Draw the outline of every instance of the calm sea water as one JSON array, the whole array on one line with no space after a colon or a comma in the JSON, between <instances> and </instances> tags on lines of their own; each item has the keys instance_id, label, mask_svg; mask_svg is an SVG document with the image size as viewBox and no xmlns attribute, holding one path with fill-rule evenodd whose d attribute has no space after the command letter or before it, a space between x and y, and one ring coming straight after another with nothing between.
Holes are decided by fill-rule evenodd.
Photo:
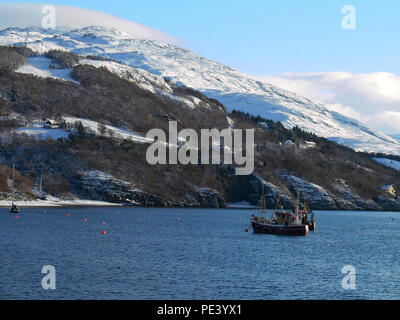
<instances>
[{"instance_id":1,"label":"calm sea water","mask_svg":"<svg viewBox=\"0 0 400 320\"><path fill-rule=\"evenodd\" d=\"M245 233L252 211L246 210L113 208L87 208L79 209L41 209L23 209L18 218L8 213L6 209L0 209L0 299L400 299L400 260L398 255L400 247L400 213L366 212L316 212L317 230L306 237L291 237ZM56 267L56 290L43 290L41 284L43 275L41 271L44 264ZM345 264L356 267L356 290L344 290L341 285L344 276L340 271Z\"/></svg>"}]
</instances>

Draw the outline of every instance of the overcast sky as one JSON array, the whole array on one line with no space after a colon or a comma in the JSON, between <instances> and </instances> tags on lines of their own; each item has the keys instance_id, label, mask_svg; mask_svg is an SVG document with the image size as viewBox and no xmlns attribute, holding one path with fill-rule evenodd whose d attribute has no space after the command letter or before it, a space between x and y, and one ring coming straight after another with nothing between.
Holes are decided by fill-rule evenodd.
<instances>
[{"instance_id":1,"label":"overcast sky","mask_svg":"<svg viewBox=\"0 0 400 320\"><path fill-rule=\"evenodd\" d=\"M79 0L50 0L46 3L80 7L81 9L62 7L57 8L57 25L80 27L97 24L112 26L141 37L176 43L201 55L234 67L242 72L303 95L314 100L325 103L332 109L357 119L372 127L388 133L400 133L400 33L400 0L365 1L361 0L346 1L336 0L325 1L315 0L251 0L247 1L221 0L186 1L182 0L135 0L131 1ZM15 1L11 4L0 3L0 27L40 25L41 17L40 6L23 4L16 7L15 3L36 1ZM356 10L356 28L349 30L342 29L343 5L352 4Z\"/></svg>"}]
</instances>

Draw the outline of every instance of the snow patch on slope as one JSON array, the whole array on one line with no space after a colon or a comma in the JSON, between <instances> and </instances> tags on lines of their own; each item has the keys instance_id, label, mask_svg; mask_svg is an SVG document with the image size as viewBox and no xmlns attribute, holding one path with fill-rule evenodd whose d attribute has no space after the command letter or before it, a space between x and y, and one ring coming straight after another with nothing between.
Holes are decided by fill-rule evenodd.
<instances>
[{"instance_id":1,"label":"snow patch on slope","mask_svg":"<svg viewBox=\"0 0 400 320\"><path fill-rule=\"evenodd\" d=\"M65 81L69 81L80 84L71 78L70 74L73 69L54 69L50 68L51 60L52 59L42 56L27 58L27 63L16 70L16 72L26 74L31 74L43 78L50 78L57 79Z\"/></svg>"},{"instance_id":2,"label":"snow patch on slope","mask_svg":"<svg viewBox=\"0 0 400 320\"><path fill-rule=\"evenodd\" d=\"M153 143L154 141L143 136L137 133L127 130L122 129L108 125L105 125L106 130L107 128L108 134L111 132L115 138L122 139L129 139L136 142L143 143ZM64 121L68 124L73 126L80 121L84 127L92 133L99 136L102 134L99 131L99 123L95 121L73 117L63 117Z\"/></svg>"},{"instance_id":3,"label":"snow patch on slope","mask_svg":"<svg viewBox=\"0 0 400 320\"><path fill-rule=\"evenodd\" d=\"M43 140L52 139L56 140L62 138L68 138L68 137L70 133L64 130L60 129L46 129L42 127L28 127L24 128L19 128L14 131L15 133L20 134L25 134L31 137L35 137L38 140Z\"/></svg>"},{"instance_id":4,"label":"snow patch on slope","mask_svg":"<svg viewBox=\"0 0 400 320\"><path fill-rule=\"evenodd\" d=\"M393 160L384 158L373 158L373 160L384 166L392 168L396 170L400 171L400 162L398 161Z\"/></svg>"}]
</instances>

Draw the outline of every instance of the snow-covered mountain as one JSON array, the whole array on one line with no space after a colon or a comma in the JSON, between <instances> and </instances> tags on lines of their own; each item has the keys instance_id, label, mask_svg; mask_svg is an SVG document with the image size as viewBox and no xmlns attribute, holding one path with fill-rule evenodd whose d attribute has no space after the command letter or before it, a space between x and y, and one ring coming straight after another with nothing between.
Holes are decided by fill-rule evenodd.
<instances>
[{"instance_id":1,"label":"snow-covered mountain","mask_svg":"<svg viewBox=\"0 0 400 320\"><path fill-rule=\"evenodd\" d=\"M75 30L67 29L51 30L10 28L0 32L0 45L27 45L32 49L42 53L52 49L60 49L74 52L83 55L96 55L114 59L132 67L145 70L151 73L171 80L200 91L208 97L217 99L226 106L229 111L235 109L244 111L276 121L280 121L287 127L298 126L303 129L346 145L361 151L400 154L400 141L372 129L355 120L329 110L322 104L316 103L296 94L256 80L239 72L232 68L199 56L192 52L175 46L150 40L136 39L115 29L100 27L89 27Z\"/></svg>"}]
</instances>

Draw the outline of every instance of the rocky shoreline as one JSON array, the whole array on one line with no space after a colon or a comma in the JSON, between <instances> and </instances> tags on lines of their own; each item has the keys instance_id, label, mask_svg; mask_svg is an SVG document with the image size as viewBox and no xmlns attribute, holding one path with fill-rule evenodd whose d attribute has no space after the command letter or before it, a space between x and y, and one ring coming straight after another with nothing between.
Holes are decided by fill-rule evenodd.
<instances>
[{"instance_id":1,"label":"rocky shoreline","mask_svg":"<svg viewBox=\"0 0 400 320\"><path fill-rule=\"evenodd\" d=\"M366 199L354 194L344 181L336 181L335 187L336 195L320 186L291 175L281 175L285 185L279 187L255 174L244 177L238 177L232 176L232 188L225 197L219 192L214 189L194 186L192 190L188 190L185 196L178 199L161 197L157 195L139 188L132 184L101 173L95 173L90 175L83 177L79 184L79 195L81 199L90 199L86 201L97 201L98 205L123 205L143 207L216 208L228 208L227 203L245 202L252 206L256 206L259 200L262 189L264 187L267 207L271 209L276 208L279 201L284 208L294 208L298 194L301 201L307 201L313 210L379 211L400 211L400 199L395 195L383 192L380 196L374 199ZM85 205L93 206L93 202L86 205L83 200L79 203L70 202L66 205L78 206ZM9 196L7 200L12 201ZM29 200L27 199L15 199L19 200Z\"/></svg>"},{"instance_id":2,"label":"rocky shoreline","mask_svg":"<svg viewBox=\"0 0 400 320\"><path fill-rule=\"evenodd\" d=\"M163 197L127 182L101 172L95 171L83 175L75 184L74 193L78 195L72 199L49 196L46 200L40 200L33 197L17 196L15 200L20 202L20 206L37 207L68 207L91 206L127 206L150 207L207 208L228 208L227 203L246 202L250 207L257 205L263 188L265 194L267 208L273 209L280 205L284 208L294 208L298 197L309 204L313 210L377 211L400 211L400 198L394 193L384 192L374 199L366 199L352 192L351 188L342 180L335 181L332 189L335 193L327 190L322 187L292 175L281 174L281 178L284 184L278 186L270 182L266 181L256 174L245 176L229 175L229 181L225 196L216 190L204 187L194 186L183 195L178 198L169 198ZM0 198L0 207L7 207L12 198L10 194L1 193Z\"/></svg>"}]
</instances>

